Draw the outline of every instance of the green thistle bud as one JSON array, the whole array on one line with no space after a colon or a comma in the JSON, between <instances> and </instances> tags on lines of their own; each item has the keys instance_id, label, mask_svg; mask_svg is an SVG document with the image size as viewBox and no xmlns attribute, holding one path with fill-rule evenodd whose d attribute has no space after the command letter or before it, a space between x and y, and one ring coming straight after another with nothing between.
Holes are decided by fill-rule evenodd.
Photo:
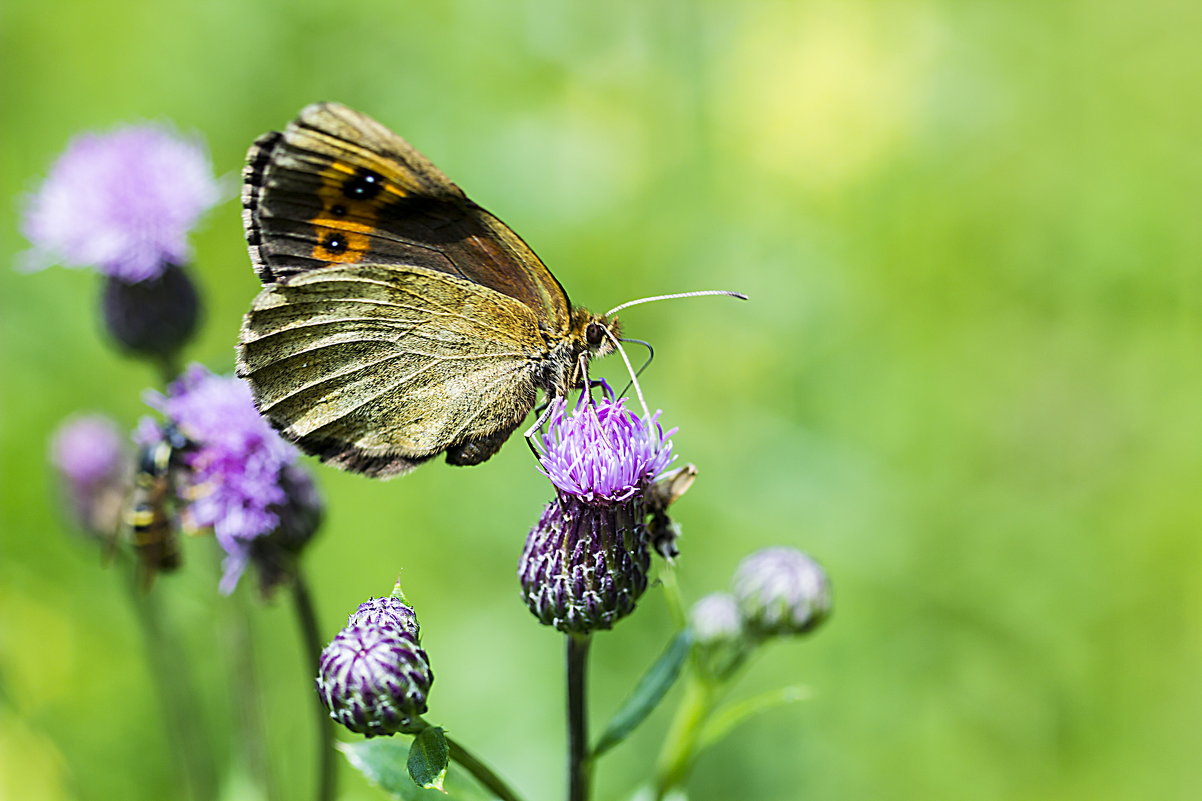
<instances>
[{"instance_id":1,"label":"green thistle bud","mask_svg":"<svg viewBox=\"0 0 1202 801\"><path fill-rule=\"evenodd\" d=\"M800 551L787 547L771 547L751 554L740 563L733 578L733 589L748 628L755 634L765 637L807 633L828 617L831 609L831 591L828 578L820 566Z\"/></svg>"}]
</instances>

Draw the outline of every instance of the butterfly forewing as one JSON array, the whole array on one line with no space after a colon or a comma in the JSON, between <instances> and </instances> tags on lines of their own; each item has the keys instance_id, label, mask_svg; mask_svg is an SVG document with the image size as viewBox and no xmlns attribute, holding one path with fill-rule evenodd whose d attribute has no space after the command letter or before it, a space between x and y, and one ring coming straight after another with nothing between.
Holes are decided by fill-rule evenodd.
<instances>
[{"instance_id":1,"label":"butterfly forewing","mask_svg":"<svg viewBox=\"0 0 1202 801\"><path fill-rule=\"evenodd\" d=\"M334 265L296 275L259 293L245 321L239 351L239 374L251 381L260 410L301 447L339 465L373 475L394 475L449 448L465 463L482 461L494 452L535 404L537 367L546 356L546 345L532 310L517 300L479 285L420 267L382 264Z\"/></svg>"},{"instance_id":2,"label":"butterfly forewing","mask_svg":"<svg viewBox=\"0 0 1202 801\"><path fill-rule=\"evenodd\" d=\"M467 199L462 191L417 151L376 121L336 103L309 105L284 132L265 135L252 148L244 175L244 220L252 257L263 282L274 282L300 272L324 268L330 264L398 264L419 266L474 282L522 302L534 312L540 329L562 337L570 323L570 307L564 290L529 247L503 223Z\"/></svg>"}]
</instances>

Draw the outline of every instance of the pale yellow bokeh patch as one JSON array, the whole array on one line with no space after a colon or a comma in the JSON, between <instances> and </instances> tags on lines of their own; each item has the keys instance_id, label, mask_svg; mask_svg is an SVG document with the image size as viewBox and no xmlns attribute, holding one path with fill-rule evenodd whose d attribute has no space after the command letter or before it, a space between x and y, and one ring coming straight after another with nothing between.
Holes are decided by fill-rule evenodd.
<instances>
[{"instance_id":1,"label":"pale yellow bokeh patch","mask_svg":"<svg viewBox=\"0 0 1202 801\"><path fill-rule=\"evenodd\" d=\"M936 67L940 39L937 19L926 5L827 0L811 3L773 3L749 7L726 62L717 69L716 121L727 140L722 146L742 154L753 165L818 191L836 189L875 170L902 148L913 134Z\"/></svg>"},{"instance_id":2,"label":"pale yellow bokeh patch","mask_svg":"<svg viewBox=\"0 0 1202 801\"><path fill-rule=\"evenodd\" d=\"M0 801L55 801L69 797L65 779L65 761L62 754L48 738L34 731L13 715L0 709Z\"/></svg>"}]
</instances>

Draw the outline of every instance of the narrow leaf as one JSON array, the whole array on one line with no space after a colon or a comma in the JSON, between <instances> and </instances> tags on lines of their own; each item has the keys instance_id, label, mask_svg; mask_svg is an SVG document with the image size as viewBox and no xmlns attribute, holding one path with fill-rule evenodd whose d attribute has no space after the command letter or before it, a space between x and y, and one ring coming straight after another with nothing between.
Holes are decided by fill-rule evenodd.
<instances>
[{"instance_id":1,"label":"narrow leaf","mask_svg":"<svg viewBox=\"0 0 1202 801\"><path fill-rule=\"evenodd\" d=\"M691 641L687 631L682 631L670 643L658 659L639 680L634 690L610 721L591 754L595 758L624 740L653 710L666 694L680 674L681 668L689 652Z\"/></svg>"},{"instance_id":2,"label":"narrow leaf","mask_svg":"<svg viewBox=\"0 0 1202 801\"><path fill-rule=\"evenodd\" d=\"M407 763L409 775L416 784L423 788L431 788L445 793L444 784L449 761L449 748L443 731L440 727L430 726L419 733L411 744Z\"/></svg>"},{"instance_id":3,"label":"narrow leaf","mask_svg":"<svg viewBox=\"0 0 1202 801\"><path fill-rule=\"evenodd\" d=\"M698 742L698 751L717 742L737 725L759 713L791 703L807 700L812 696L808 687L793 685L766 692L728 706L712 717L703 729Z\"/></svg>"}]
</instances>

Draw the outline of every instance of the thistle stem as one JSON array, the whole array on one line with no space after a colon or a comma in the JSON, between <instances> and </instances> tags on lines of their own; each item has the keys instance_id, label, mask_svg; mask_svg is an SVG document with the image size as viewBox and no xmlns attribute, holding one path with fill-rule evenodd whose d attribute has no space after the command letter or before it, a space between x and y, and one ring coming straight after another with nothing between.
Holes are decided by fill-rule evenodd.
<instances>
[{"instance_id":1,"label":"thistle stem","mask_svg":"<svg viewBox=\"0 0 1202 801\"><path fill-rule=\"evenodd\" d=\"M127 589L141 632L150 673L159 698L166 725L168 739L179 765L188 797L196 801L209 801L217 796L217 781L214 755L197 706L187 660L183 657L178 643L171 635L162 618L161 598L152 598L149 590L144 590L135 565L127 563L125 567Z\"/></svg>"},{"instance_id":2,"label":"thistle stem","mask_svg":"<svg viewBox=\"0 0 1202 801\"><path fill-rule=\"evenodd\" d=\"M680 705L677 710L661 753L655 781L654 801L662 801L671 790L683 784L686 779L694 757L699 737L713 708L716 694L714 687L695 677L690 677Z\"/></svg>"},{"instance_id":3,"label":"thistle stem","mask_svg":"<svg viewBox=\"0 0 1202 801\"><path fill-rule=\"evenodd\" d=\"M317 716L317 756L318 774L315 797L319 801L333 801L335 794L336 777L334 728L331 721L317 694L311 692ZM322 646L314 605L299 565L297 565L294 572L292 585L294 604L306 651L310 657L308 674L310 684L319 671Z\"/></svg>"},{"instance_id":4,"label":"thistle stem","mask_svg":"<svg viewBox=\"0 0 1202 801\"><path fill-rule=\"evenodd\" d=\"M590 636L568 634L567 639L566 659L568 724L568 771L569 801L588 801L591 766L588 756L587 696L586 689L588 648L590 643Z\"/></svg>"},{"instance_id":5,"label":"thistle stem","mask_svg":"<svg viewBox=\"0 0 1202 801\"><path fill-rule=\"evenodd\" d=\"M501 801L521 801L520 797L511 789L487 766L450 737L446 737L450 758L474 776L479 783L488 789Z\"/></svg>"}]
</instances>

